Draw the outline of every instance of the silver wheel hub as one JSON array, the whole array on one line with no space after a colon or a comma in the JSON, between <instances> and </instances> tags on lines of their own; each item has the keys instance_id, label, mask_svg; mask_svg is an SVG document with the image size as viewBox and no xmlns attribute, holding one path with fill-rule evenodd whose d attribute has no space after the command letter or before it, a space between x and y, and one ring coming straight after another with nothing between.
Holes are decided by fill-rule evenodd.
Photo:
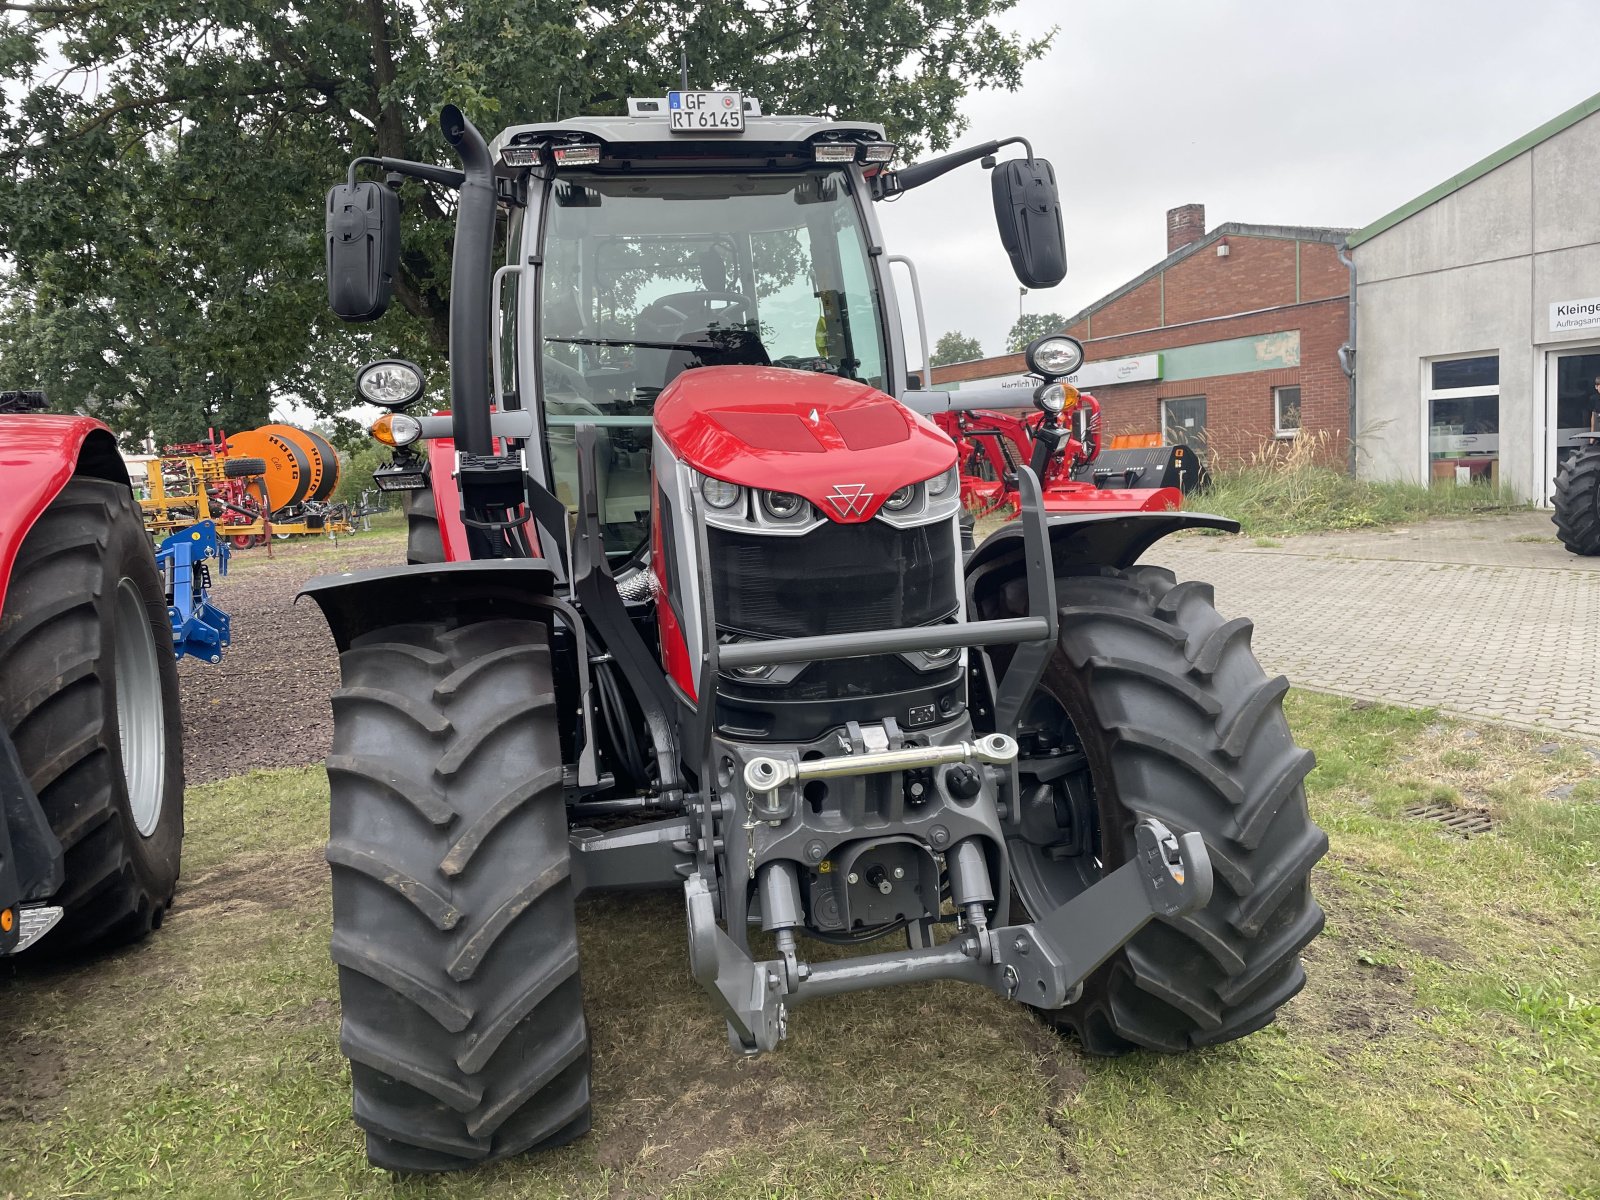
<instances>
[{"instance_id":1,"label":"silver wheel hub","mask_svg":"<svg viewBox=\"0 0 1600 1200\"><path fill-rule=\"evenodd\" d=\"M159 655L147 609L135 581L125 577L118 582L113 616L114 636L114 684L120 755L133 823L141 836L149 838L160 824L165 770L166 715L163 704Z\"/></svg>"}]
</instances>

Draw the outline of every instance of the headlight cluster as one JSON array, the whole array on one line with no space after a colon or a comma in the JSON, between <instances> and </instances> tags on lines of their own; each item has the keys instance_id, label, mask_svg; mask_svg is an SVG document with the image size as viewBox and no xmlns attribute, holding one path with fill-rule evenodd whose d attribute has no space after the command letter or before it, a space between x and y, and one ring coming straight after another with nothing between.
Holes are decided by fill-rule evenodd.
<instances>
[{"instance_id":1,"label":"headlight cluster","mask_svg":"<svg viewBox=\"0 0 1600 1200\"><path fill-rule=\"evenodd\" d=\"M829 517L801 495L784 491L750 488L697 472L696 488L712 523L727 527L755 526L775 533L804 534ZM951 515L959 505L959 472L956 465L928 479L897 488L883 499L878 516L893 525L919 524Z\"/></svg>"}]
</instances>

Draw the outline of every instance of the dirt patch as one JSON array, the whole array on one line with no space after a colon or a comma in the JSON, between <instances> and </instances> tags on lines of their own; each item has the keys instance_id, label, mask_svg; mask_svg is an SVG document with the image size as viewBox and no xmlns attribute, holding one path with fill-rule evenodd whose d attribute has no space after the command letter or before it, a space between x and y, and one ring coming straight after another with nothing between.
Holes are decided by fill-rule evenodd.
<instances>
[{"instance_id":1,"label":"dirt patch","mask_svg":"<svg viewBox=\"0 0 1600 1200\"><path fill-rule=\"evenodd\" d=\"M173 915L185 918L204 916L209 918L305 907L307 896L317 894L328 885L328 870L320 846L293 851L238 857L209 869L179 888Z\"/></svg>"},{"instance_id":2,"label":"dirt patch","mask_svg":"<svg viewBox=\"0 0 1600 1200\"><path fill-rule=\"evenodd\" d=\"M717 1065L697 1073L681 1094L668 1104L649 1107L649 1117L614 1130L597 1146L596 1161L616 1176L610 1194L615 1197L659 1197L684 1175L718 1152L731 1152L743 1145L772 1145L781 1142L795 1119L784 1094L774 1089L780 1074L773 1064L748 1060Z\"/></svg>"},{"instance_id":3,"label":"dirt patch","mask_svg":"<svg viewBox=\"0 0 1600 1200\"><path fill-rule=\"evenodd\" d=\"M190 786L257 769L303 765L325 758L331 742L332 720L328 697L338 682L336 647L314 602L294 600L303 582L319 574L396 564L404 559L404 544L394 539L345 543L334 557L323 542L274 546L271 560L261 548L236 555L234 571L214 587L213 598L231 617L232 642L217 665L185 658L178 666L183 709L185 774Z\"/></svg>"},{"instance_id":4,"label":"dirt patch","mask_svg":"<svg viewBox=\"0 0 1600 1200\"><path fill-rule=\"evenodd\" d=\"M54 1116L60 1106L60 1098L65 1090L66 1062L62 1047L54 1038L31 1029L24 1023L8 1023L7 1051L0 1061L0 1124L16 1121L42 1121Z\"/></svg>"}]
</instances>

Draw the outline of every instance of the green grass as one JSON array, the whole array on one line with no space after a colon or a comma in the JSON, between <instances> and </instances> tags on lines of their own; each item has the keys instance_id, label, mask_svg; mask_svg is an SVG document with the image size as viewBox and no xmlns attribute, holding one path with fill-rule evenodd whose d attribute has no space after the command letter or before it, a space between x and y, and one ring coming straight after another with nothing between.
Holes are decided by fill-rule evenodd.
<instances>
[{"instance_id":1,"label":"green grass","mask_svg":"<svg viewBox=\"0 0 1600 1200\"><path fill-rule=\"evenodd\" d=\"M1354 479L1338 470L1304 463L1291 466L1269 463L1216 471L1208 488L1189 497L1185 507L1238 519L1246 536L1269 538L1305 533L1390 527L1436 517L1473 516L1526 510L1529 506L1506 489L1492 489L1486 485L1424 487L1413 484Z\"/></svg>"},{"instance_id":2,"label":"green grass","mask_svg":"<svg viewBox=\"0 0 1600 1200\"><path fill-rule=\"evenodd\" d=\"M1185 1056L1086 1060L1015 1006L959 984L926 985L822 1001L798 1010L783 1048L754 1061L730 1056L721 1024L686 973L681 903L671 896L594 901L581 908L585 984L594 1039L596 1124L590 1136L558 1153L449 1177L396 1180L366 1167L338 1045L335 976L327 957L329 906L324 865L325 783L318 769L260 773L191 791L184 885L168 927L144 945L72 970L21 965L0 991L0 1021L12 1040L0 1060L0 1196L767 1197L1257 1197L1600 1198L1600 761L1585 749L1514 730L1459 725L1430 714L1292 692L1288 708L1298 736L1320 756L1310 783L1314 813L1333 843L1313 882L1329 914L1327 931L1306 952L1310 984L1272 1027L1238 1043ZM1495 818L1496 832L1464 841L1403 813L1425 798L1480 808Z\"/></svg>"}]
</instances>

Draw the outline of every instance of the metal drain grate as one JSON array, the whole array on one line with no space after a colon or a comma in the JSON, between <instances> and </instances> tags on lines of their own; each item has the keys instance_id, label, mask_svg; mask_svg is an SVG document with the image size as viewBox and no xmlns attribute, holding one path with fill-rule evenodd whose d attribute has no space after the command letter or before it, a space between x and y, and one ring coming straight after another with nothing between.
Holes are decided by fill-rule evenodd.
<instances>
[{"instance_id":1,"label":"metal drain grate","mask_svg":"<svg viewBox=\"0 0 1600 1200\"><path fill-rule=\"evenodd\" d=\"M1408 806L1404 809L1404 815L1410 818L1434 821L1444 826L1447 830L1464 838L1493 831L1493 822L1489 814L1479 810L1459 808L1446 803L1421 803Z\"/></svg>"}]
</instances>

